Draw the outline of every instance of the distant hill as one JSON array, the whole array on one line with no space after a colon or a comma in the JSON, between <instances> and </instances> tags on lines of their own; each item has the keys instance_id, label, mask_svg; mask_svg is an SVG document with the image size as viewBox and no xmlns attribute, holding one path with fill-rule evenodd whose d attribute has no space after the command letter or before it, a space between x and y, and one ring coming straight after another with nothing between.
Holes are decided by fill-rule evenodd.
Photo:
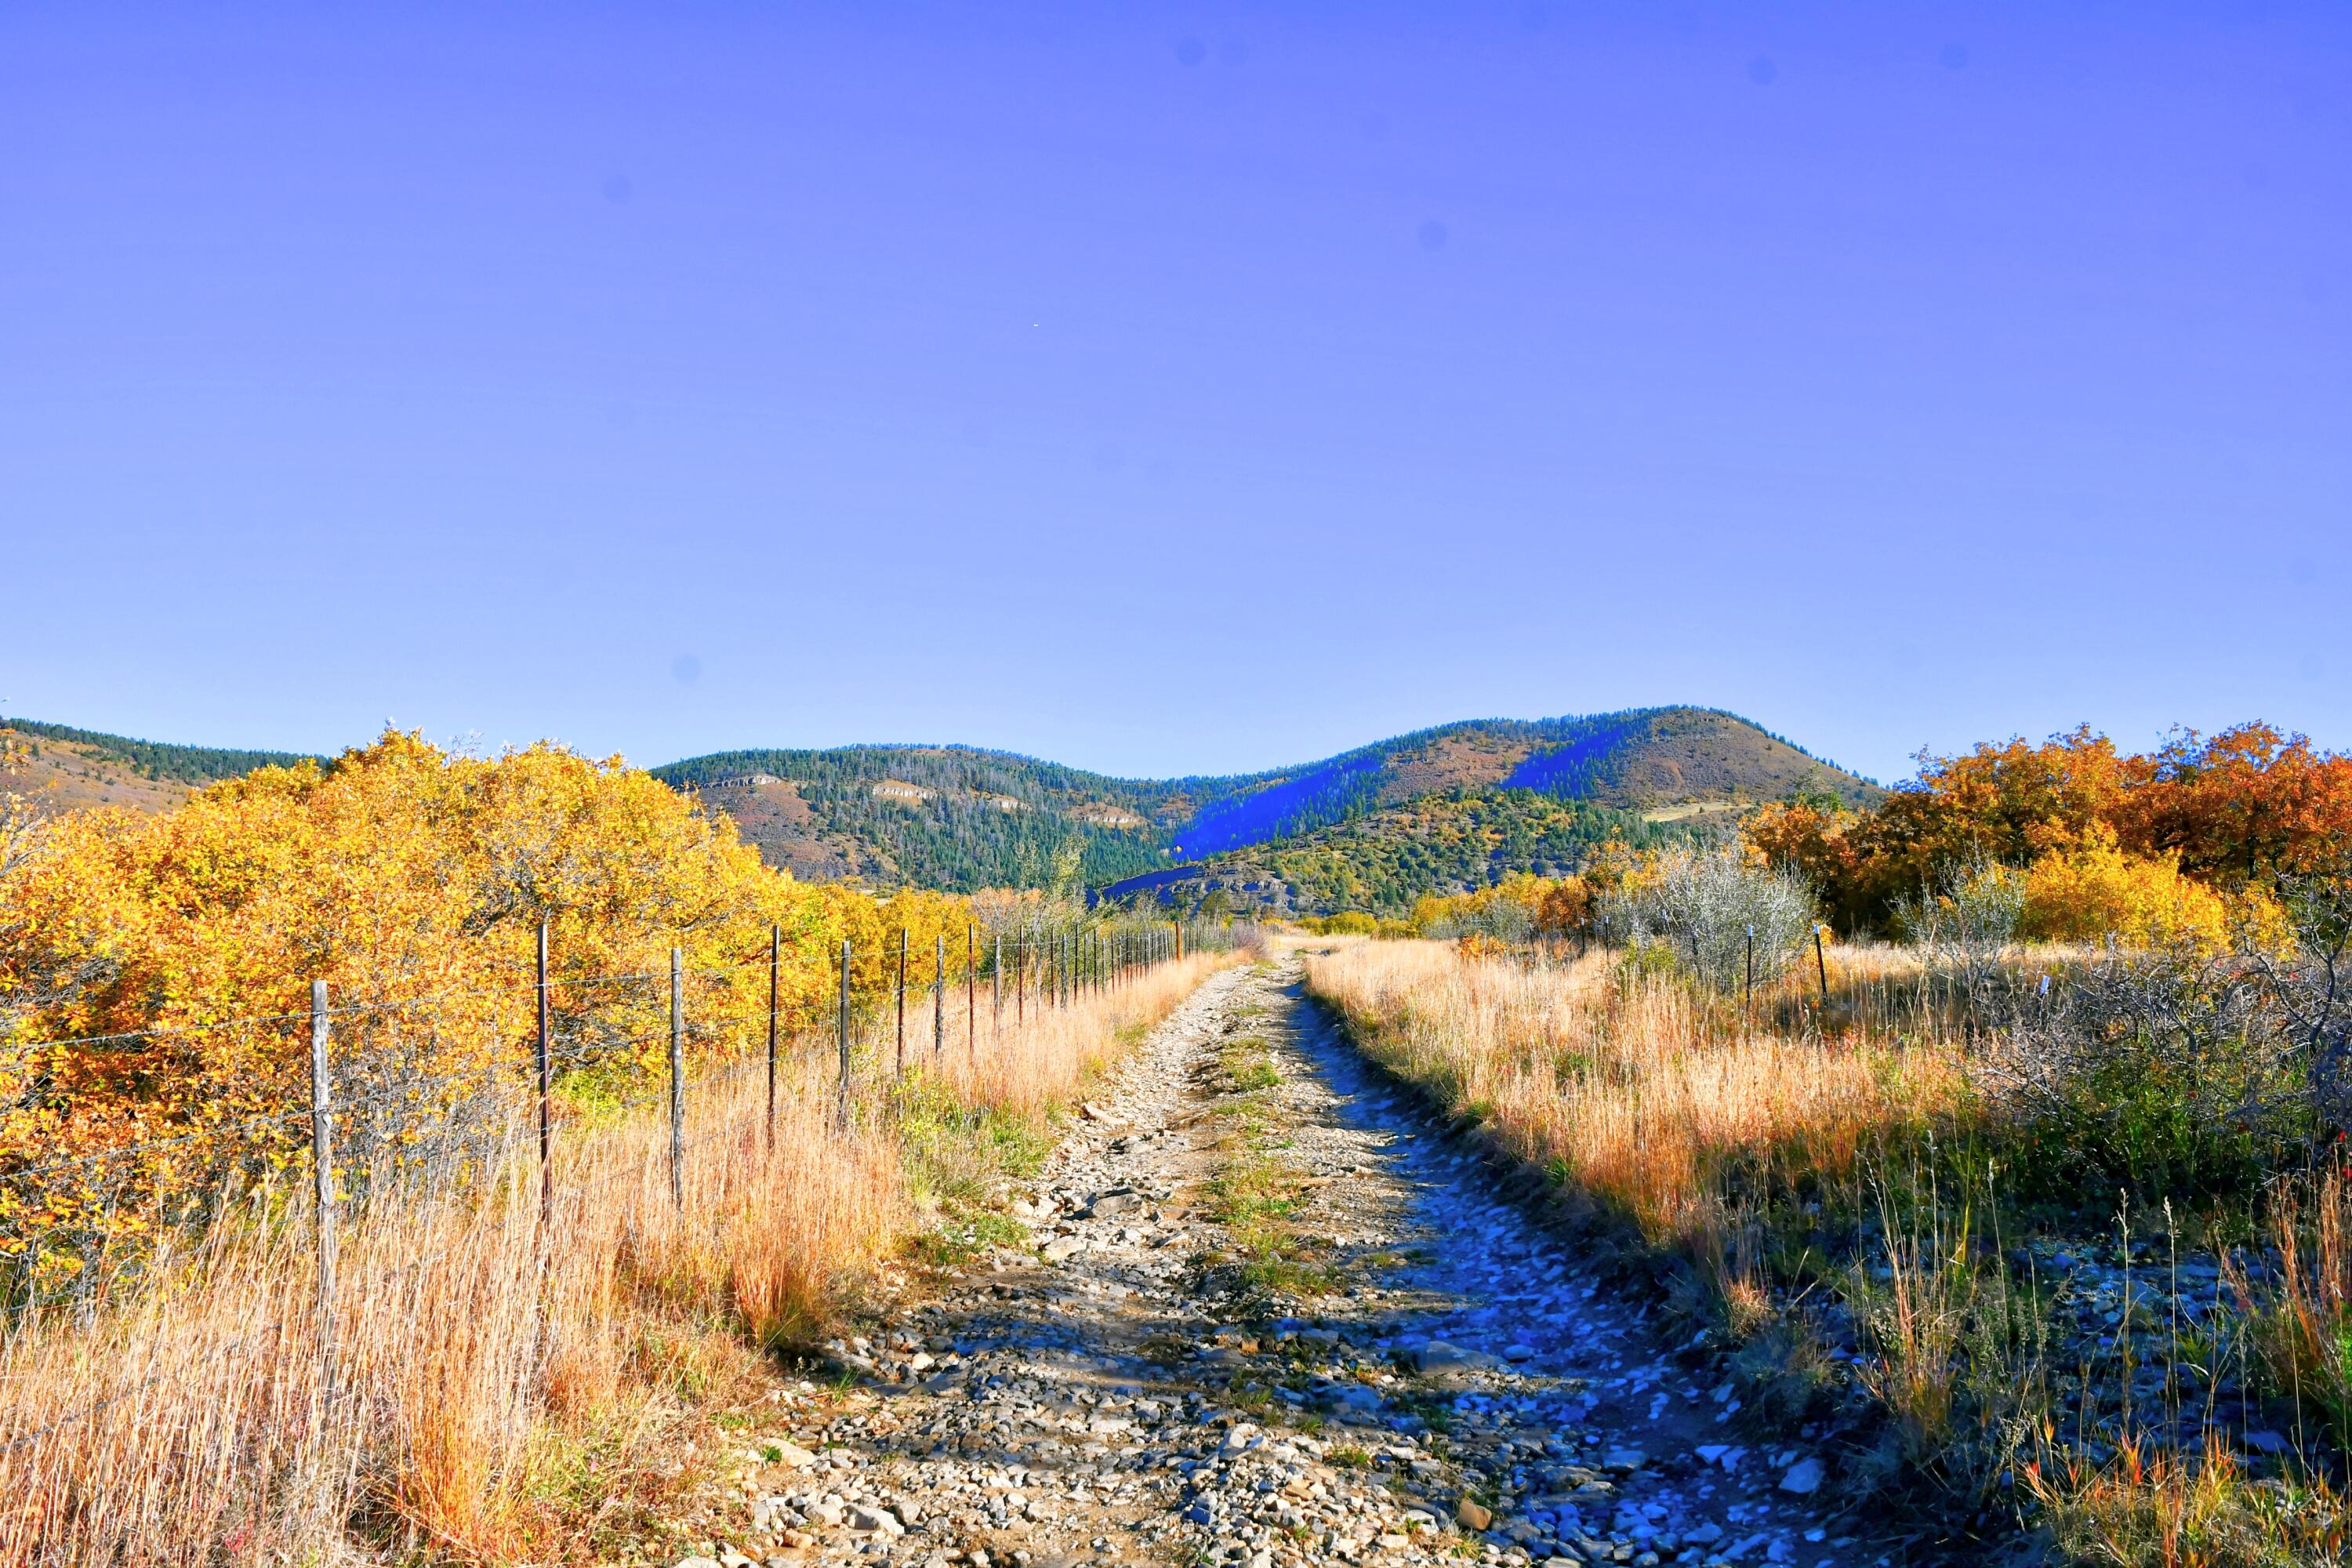
<instances>
[{"instance_id":1,"label":"distant hill","mask_svg":"<svg viewBox=\"0 0 2352 1568\"><path fill-rule=\"evenodd\" d=\"M1879 789L1733 714L1682 706L1545 721L1469 721L1392 738L1318 762L1258 774L1123 780L1006 753L960 747L888 746L729 752L652 770L729 813L769 860L804 875L961 888L1048 883L1057 853L1076 855L1080 879L1113 898L1195 901L1213 895L1281 910L1402 906L1422 893L1483 885L1509 871L1572 869L1592 845L1612 837L1639 844L1684 834L1704 818L1808 791L1859 804L1877 798Z\"/></svg>"},{"instance_id":2,"label":"distant hill","mask_svg":"<svg viewBox=\"0 0 2352 1568\"><path fill-rule=\"evenodd\" d=\"M653 774L726 811L769 861L806 878L846 878L966 889L993 886L1044 886L1055 879L1056 855L1076 852L1077 879L1095 886L1163 866L1167 830L1192 816L1200 790L1195 781L1120 780L1008 753L962 746L875 746L817 750L750 750L714 753L654 768Z\"/></svg>"},{"instance_id":3,"label":"distant hill","mask_svg":"<svg viewBox=\"0 0 2352 1568\"><path fill-rule=\"evenodd\" d=\"M1398 737L1302 769L1217 803L1171 836L1171 866L1103 888L1104 897L1196 904L1204 900L1281 912L1327 912L1348 908L1400 911L1425 893L1468 890L1514 873L1562 874L1578 868L1593 846L1615 838L1639 848L1685 837L1765 802L1808 795L1867 805L1885 791L1732 713L1687 706L1539 721L1470 721Z\"/></svg>"},{"instance_id":4,"label":"distant hill","mask_svg":"<svg viewBox=\"0 0 2352 1568\"><path fill-rule=\"evenodd\" d=\"M1667 707L1580 717L1466 721L1391 738L1320 761L1259 773L1149 780L1115 778L1006 752L959 746L866 745L822 750L746 749L683 760L650 771L728 814L766 859L803 878L961 889L1076 882L1110 900L1253 907L1284 912L1402 909L1421 895L1485 886L1512 872L1565 873L1612 837L1640 847L1703 831L1760 803L1808 795L1868 805L1884 791L1734 714L1692 707ZM296 752L163 744L53 723L0 720L0 789L36 795L58 809L100 805L167 810L198 784L303 758Z\"/></svg>"},{"instance_id":5,"label":"distant hill","mask_svg":"<svg viewBox=\"0 0 2352 1568\"><path fill-rule=\"evenodd\" d=\"M70 810L97 805L117 805L146 812L176 806L195 787L268 765L286 765L304 759L301 753L154 742L58 724L18 719L0 719L0 790L34 796L54 810Z\"/></svg>"}]
</instances>

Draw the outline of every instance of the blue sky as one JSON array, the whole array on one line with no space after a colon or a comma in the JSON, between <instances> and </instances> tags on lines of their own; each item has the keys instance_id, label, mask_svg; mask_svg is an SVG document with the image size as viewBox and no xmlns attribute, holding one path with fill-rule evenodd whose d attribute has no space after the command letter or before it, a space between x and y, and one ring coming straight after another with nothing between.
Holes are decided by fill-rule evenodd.
<instances>
[{"instance_id":1,"label":"blue sky","mask_svg":"<svg viewBox=\"0 0 2352 1568\"><path fill-rule=\"evenodd\" d=\"M2332 5L790 5L152 7L13 3L0 31L0 711L178 741L336 748L384 721L492 745L548 736L649 763L732 745L965 740L1128 773L1270 767L1454 717L1553 715L1681 700L1730 708L1879 777L1903 776L1914 750L2090 722L2130 742L2256 714L2352 746L2352 8Z\"/></svg>"}]
</instances>

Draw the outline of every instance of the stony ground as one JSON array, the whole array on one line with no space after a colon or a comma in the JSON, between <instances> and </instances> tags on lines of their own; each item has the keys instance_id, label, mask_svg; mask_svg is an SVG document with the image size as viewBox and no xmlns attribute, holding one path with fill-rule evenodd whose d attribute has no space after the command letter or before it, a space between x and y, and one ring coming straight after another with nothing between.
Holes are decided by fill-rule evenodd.
<instances>
[{"instance_id":1,"label":"stony ground","mask_svg":"<svg viewBox=\"0 0 2352 1568\"><path fill-rule=\"evenodd\" d=\"M1884 1563L1823 1519L1820 1460L1803 1449L1741 1442L1729 1386L1705 1387L1649 1330L1644 1305L1581 1275L1576 1257L1495 1193L1489 1176L1357 1058L1298 989L1296 963L1283 959L1215 976L1153 1036L1013 1206L1033 1227L1030 1250L1000 1248L835 1351L852 1384L778 1392L772 1432L744 1432L734 1490L703 1521L709 1557L723 1563L885 1562L920 1568L1179 1563L1262 1568L1327 1562L1401 1566L1452 1557L1494 1563Z\"/></svg>"}]
</instances>

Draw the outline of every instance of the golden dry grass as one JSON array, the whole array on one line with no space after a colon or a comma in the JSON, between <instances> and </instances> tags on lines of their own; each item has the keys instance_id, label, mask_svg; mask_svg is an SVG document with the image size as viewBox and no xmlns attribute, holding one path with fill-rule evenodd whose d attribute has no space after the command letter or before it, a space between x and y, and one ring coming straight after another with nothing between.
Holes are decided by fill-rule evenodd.
<instances>
[{"instance_id":1,"label":"golden dry grass","mask_svg":"<svg viewBox=\"0 0 2352 1568\"><path fill-rule=\"evenodd\" d=\"M577 1432L646 1426L676 1382L679 1345L717 1331L753 1347L814 1327L850 1281L901 1244L912 1222L886 1085L873 1082L878 1041L867 1042L851 1128L837 1129L830 1041L796 1050L782 1075L773 1144L763 1123L764 1076L755 1064L692 1085L682 1205L672 1201L666 1109L657 1102L606 1127L579 1126L557 1144L553 1211L542 1225L537 1166L528 1139L464 1191L375 1207L342 1228L331 1359L322 1353L314 1241L299 1194L283 1185L252 1192L234 1214L147 1271L145 1288L79 1318L31 1323L0 1348L0 1563L237 1563L330 1558L352 1531L459 1560L580 1559L576 1525L533 1493L544 1456ZM1062 1009L1032 1010L1025 1028L993 1029L983 1001L975 1041L954 1007L945 1052L909 1055L965 1104L1040 1118L1178 1003L1222 959L1205 955L1162 966Z\"/></svg>"},{"instance_id":2,"label":"golden dry grass","mask_svg":"<svg viewBox=\"0 0 2352 1568\"><path fill-rule=\"evenodd\" d=\"M1546 1168L1661 1247L1693 1260L1735 1334L1769 1329L1798 1273L1852 1314L1870 1354L1854 1364L1859 1386L1884 1409L1903 1458L1969 1506L2007 1472L2066 1561L2131 1565L2281 1564L2344 1561L2352 1511L2328 1477L2300 1471L2253 1485L2232 1450L2210 1434L2202 1453L2166 1454L2126 1435L2111 1456L2089 1461L2063 1443L2042 1298L1998 1263L1998 1209L1952 1166L1961 1146L1993 1154L2018 1131L1987 1116L1955 1018L1913 954L1886 948L1834 949L1744 1003L1708 995L1620 952L1551 964L1505 954L1467 956L1436 942L1339 942L1307 961L1310 988L1344 1012L1359 1047L1492 1130L1517 1157ZM2235 1355L2259 1358L2268 1384L2326 1422L2352 1431L2352 1186L2329 1174L2274 1208L2266 1224L2286 1278L2258 1299L2242 1279L2234 1286L2246 1332ZM1778 1224L1802 1234L1861 1216L1878 1239L1844 1261L1758 1258ZM2082 954L2037 948L2016 960L2024 974ZM2084 1385L2084 1401L2129 1396L2127 1364L2118 1387Z\"/></svg>"},{"instance_id":3,"label":"golden dry grass","mask_svg":"<svg viewBox=\"0 0 2352 1568\"><path fill-rule=\"evenodd\" d=\"M1446 943L1365 941L1307 959L1310 988L1342 1011L1362 1047L1402 1076L1433 1088L1452 1109L1475 1113L1517 1155L1551 1172L1633 1224L1651 1244L1684 1250L1731 1291L1740 1289L1737 1242L1745 1194L1776 1184L1851 1184L1893 1132L1917 1126L1957 1102L1966 1084L1958 1050L1931 1033L1916 1045L1869 1026L1911 1006L1901 962L1874 952L1834 952L1833 1015L1847 1022L1825 1034L1797 975L1759 1000L1749 1021L1736 1002L1714 1000L1600 952L1563 964L1529 965L1509 957L1464 958Z\"/></svg>"}]
</instances>

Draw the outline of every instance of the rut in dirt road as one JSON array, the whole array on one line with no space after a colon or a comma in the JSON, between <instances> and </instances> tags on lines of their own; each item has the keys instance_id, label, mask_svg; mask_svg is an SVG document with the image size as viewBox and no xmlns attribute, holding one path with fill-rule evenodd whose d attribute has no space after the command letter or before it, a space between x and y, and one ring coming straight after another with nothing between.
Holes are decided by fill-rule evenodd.
<instances>
[{"instance_id":1,"label":"rut in dirt road","mask_svg":"<svg viewBox=\"0 0 2352 1568\"><path fill-rule=\"evenodd\" d=\"M1813 1516L1820 1460L1800 1451L1748 1449L1728 1436L1729 1391L1697 1386L1648 1333L1642 1307L1614 1300L1364 1063L1299 993L1297 963L1286 959L1216 974L1143 1045L1014 1207L1034 1224L1034 1252L999 1251L873 1341L840 1345L841 1360L870 1379L833 1415L820 1452L772 1444L745 1488L748 1519L722 1561L843 1562L858 1555L927 1567L1108 1563L1412 1564L1465 1555L1492 1562L1840 1563L1868 1561Z\"/></svg>"}]
</instances>

